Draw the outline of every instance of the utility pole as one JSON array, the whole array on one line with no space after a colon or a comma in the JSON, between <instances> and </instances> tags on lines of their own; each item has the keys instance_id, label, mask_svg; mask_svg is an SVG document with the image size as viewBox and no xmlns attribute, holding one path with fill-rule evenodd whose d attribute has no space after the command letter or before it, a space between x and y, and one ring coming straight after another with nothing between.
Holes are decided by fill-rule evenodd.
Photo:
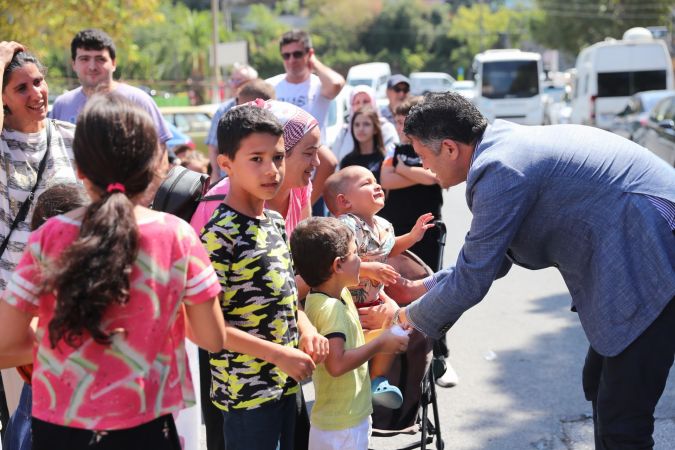
<instances>
[{"instance_id":1,"label":"utility pole","mask_svg":"<svg viewBox=\"0 0 675 450\"><path fill-rule=\"evenodd\" d=\"M220 88L220 71L218 57L218 48L219 38L218 25L219 9L218 0L211 0L212 22L213 33L212 34L212 41L213 53L212 64L213 62L212 92L211 99L212 103L220 103L220 98L219 94Z\"/></svg>"}]
</instances>

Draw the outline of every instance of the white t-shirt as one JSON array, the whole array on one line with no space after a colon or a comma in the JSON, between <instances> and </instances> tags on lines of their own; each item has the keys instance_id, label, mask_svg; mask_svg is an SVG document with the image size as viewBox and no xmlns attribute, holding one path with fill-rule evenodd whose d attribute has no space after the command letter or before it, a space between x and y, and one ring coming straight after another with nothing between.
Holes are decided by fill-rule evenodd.
<instances>
[{"instance_id":1,"label":"white t-shirt","mask_svg":"<svg viewBox=\"0 0 675 450\"><path fill-rule=\"evenodd\" d=\"M322 132L325 127L325 120L331 100L321 95L321 82L318 76L310 73L310 77L302 83L291 83L286 80L286 74L284 73L265 80L275 87L275 91L276 99L290 103L304 110L313 116L318 122Z\"/></svg>"}]
</instances>

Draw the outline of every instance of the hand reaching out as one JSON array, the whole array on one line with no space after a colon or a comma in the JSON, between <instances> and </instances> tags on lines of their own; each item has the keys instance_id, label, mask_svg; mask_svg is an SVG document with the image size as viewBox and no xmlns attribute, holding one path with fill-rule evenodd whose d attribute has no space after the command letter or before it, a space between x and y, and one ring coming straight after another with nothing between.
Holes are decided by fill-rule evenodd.
<instances>
[{"instance_id":1,"label":"hand reaching out","mask_svg":"<svg viewBox=\"0 0 675 450\"><path fill-rule=\"evenodd\" d=\"M434 219L433 213L427 213L420 216L411 230L410 235L415 242L419 242L423 238L426 231L430 228L434 227L434 223L428 223Z\"/></svg>"},{"instance_id":2,"label":"hand reaching out","mask_svg":"<svg viewBox=\"0 0 675 450\"><path fill-rule=\"evenodd\" d=\"M361 274L365 277L381 283L386 286L393 284L395 284L400 275L392 266L384 263L376 262L363 262L361 265Z\"/></svg>"}]
</instances>

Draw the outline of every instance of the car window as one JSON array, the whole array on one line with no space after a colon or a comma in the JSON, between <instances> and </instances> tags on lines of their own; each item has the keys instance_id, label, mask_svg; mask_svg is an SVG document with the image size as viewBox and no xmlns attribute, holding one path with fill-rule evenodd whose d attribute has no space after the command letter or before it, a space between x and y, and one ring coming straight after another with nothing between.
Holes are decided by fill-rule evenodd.
<instances>
[{"instance_id":1,"label":"car window","mask_svg":"<svg viewBox=\"0 0 675 450\"><path fill-rule=\"evenodd\" d=\"M175 125L181 132L186 133L190 131L190 126L188 121L184 114L175 114L173 120L173 121Z\"/></svg>"},{"instance_id":2,"label":"car window","mask_svg":"<svg viewBox=\"0 0 675 450\"><path fill-rule=\"evenodd\" d=\"M655 106L649 119L655 122L659 122L665 119L671 102L670 99L663 100Z\"/></svg>"}]
</instances>

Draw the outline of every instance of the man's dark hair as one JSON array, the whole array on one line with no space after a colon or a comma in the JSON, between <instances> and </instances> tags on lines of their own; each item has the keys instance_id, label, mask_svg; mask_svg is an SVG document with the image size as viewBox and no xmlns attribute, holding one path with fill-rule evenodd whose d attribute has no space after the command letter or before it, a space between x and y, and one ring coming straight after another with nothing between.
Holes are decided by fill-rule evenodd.
<instances>
[{"instance_id":1,"label":"man's dark hair","mask_svg":"<svg viewBox=\"0 0 675 450\"><path fill-rule=\"evenodd\" d=\"M114 43L111 37L103 31L99 29L84 29L76 34L71 43L71 57L74 61L76 57L77 49L92 50L102 50L107 49L112 60L115 60L116 56Z\"/></svg>"},{"instance_id":2,"label":"man's dark hair","mask_svg":"<svg viewBox=\"0 0 675 450\"><path fill-rule=\"evenodd\" d=\"M425 95L422 103L412 108L406 118L404 128L404 133L418 140L438 153L442 139L449 139L466 144L471 144L481 137L487 126L487 121L474 104L462 95L454 92L445 93L430 93Z\"/></svg>"},{"instance_id":3,"label":"man's dark hair","mask_svg":"<svg viewBox=\"0 0 675 450\"><path fill-rule=\"evenodd\" d=\"M279 137L283 132L282 126L270 111L254 105L243 105L231 109L221 118L218 124L217 130L218 152L225 155L233 160L241 145L241 141L253 133L265 133Z\"/></svg>"},{"instance_id":4,"label":"man's dark hair","mask_svg":"<svg viewBox=\"0 0 675 450\"><path fill-rule=\"evenodd\" d=\"M403 116L407 116L413 107L419 104L423 101L423 97L419 96L411 96L402 102L397 106L395 111L395 115Z\"/></svg>"},{"instance_id":5,"label":"man's dark hair","mask_svg":"<svg viewBox=\"0 0 675 450\"><path fill-rule=\"evenodd\" d=\"M328 280L333 274L332 265L335 259L346 256L349 251L349 245L353 238L353 232L343 223L334 217L311 217L299 223L291 235L290 244L293 259L297 272L310 287L316 287Z\"/></svg>"},{"instance_id":6,"label":"man's dark hair","mask_svg":"<svg viewBox=\"0 0 675 450\"><path fill-rule=\"evenodd\" d=\"M296 42L300 42L303 46L305 50L309 50L312 46L311 39L309 35L305 30L294 29L285 33L284 33L280 39L279 44L280 49L284 46Z\"/></svg>"}]
</instances>

